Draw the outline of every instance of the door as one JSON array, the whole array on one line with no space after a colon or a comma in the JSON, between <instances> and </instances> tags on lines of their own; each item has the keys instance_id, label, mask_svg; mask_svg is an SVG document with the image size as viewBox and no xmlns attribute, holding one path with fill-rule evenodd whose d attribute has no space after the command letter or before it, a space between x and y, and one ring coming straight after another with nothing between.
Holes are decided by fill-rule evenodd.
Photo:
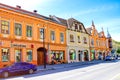
<instances>
[{"instance_id":1,"label":"door","mask_svg":"<svg viewBox=\"0 0 120 80\"><path fill-rule=\"evenodd\" d=\"M37 58L38 60L37 61L38 65L43 65L44 63L44 56L42 51L38 51L38 55Z\"/></svg>"},{"instance_id":2,"label":"door","mask_svg":"<svg viewBox=\"0 0 120 80\"><path fill-rule=\"evenodd\" d=\"M78 60L81 61L81 54L78 54Z\"/></svg>"},{"instance_id":3,"label":"door","mask_svg":"<svg viewBox=\"0 0 120 80\"><path fill-rule=\"evenodd\" d=\"M17 49L16 51L15 49L15 61L17 62L21 62L21 56L22 50L21 49Z\"/></svg>"}]
</instances>

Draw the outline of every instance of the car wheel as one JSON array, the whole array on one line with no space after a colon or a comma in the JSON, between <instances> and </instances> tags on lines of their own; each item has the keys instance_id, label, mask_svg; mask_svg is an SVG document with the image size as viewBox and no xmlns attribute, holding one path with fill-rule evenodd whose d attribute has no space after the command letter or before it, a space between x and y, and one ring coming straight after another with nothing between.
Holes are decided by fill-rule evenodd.
<instances>
[{"instance_id":1,"label":"car wheel","mask_svg":"<svg viewBox=\"0 0 120 80\"><path fill-rule=\"evenodd\" d=\"M32 74L34 72L31 68L29 71L29 74Z\"/></svg>"},{"instance_id":2,"label":"car wheel","mask_svg":"<svg viewBox=\"0 0 120 80\"><path fill-rule=\"evenodd\" d=\"M4 79L5 78L9 77L9 73L8 72L4 72L3 75Z\"/></svg>"}]
</instances>

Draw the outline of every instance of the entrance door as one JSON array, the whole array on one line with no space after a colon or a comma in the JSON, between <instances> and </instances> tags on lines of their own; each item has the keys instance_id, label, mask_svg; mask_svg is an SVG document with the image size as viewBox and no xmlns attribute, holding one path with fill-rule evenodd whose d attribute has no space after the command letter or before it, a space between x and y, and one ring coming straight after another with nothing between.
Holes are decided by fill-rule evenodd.
<instances>
[{"instance_id":1,"label":"entrance door","mask_svg":"<svg viewBox=\"0 0 120 80\"><path fill-rule=\"evenodd\" d=\"M86 52L84 52L84 60L86 61L90 60L88 58L88 53Z\"/></svg>"},{"instance_id":2,"label":"entrance door","mask_svg":"<svg viewBox=\"0 0 120 80\"><path fill-rule=\"evenodd\" d=\"M21 56L22 50L21 49L17 49L16 51L15 49L15 61L17 62L21 62L22 61Z\"/></svg>"},{"instance_id":3,"label":"entrance door","mask_svg":"<svg viewBox=\"0 0 120 80\"><path fill-rule=\"evenodd\" d=\"M78 60L81 61L81 54L78 54Z\"/></svg>"},{"instance_id":4,"label":"entrance door","mask_svg":"<svg viewBox=\"0 0 120 80\"><path fill-rule=\"evenodd\" d=\"M44 63L44 56L42 51L38 51L37 54L38 54L37 57L37 61L38 65L43 65Z\"/></svg>"}]
</instances>

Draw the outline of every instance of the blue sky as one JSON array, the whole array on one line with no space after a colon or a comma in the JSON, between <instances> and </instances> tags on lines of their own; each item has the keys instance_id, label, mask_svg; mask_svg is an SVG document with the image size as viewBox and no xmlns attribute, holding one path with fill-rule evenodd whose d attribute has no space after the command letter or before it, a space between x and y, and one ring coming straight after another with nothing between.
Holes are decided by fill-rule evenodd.
<instances>
[{"instance_id":1,"label":"blue sky","mask_svg":"<svg viewBox=\"0 0 120 80\"><path fill-rule=\"evenodd\" d=\"M21 8L29 11L38 10L38 13L42 15L48 16L50 15L54 15L63 18L67 19L72 17L78 20L84 24L86 28L91 26L92 20L93 20L98 31L98 32L101 31L102 26L106 35L107 33L107 27L111 35L114 40L120 41L120 0L33 0L35 1L31 0L9 0L11 1L5 0L0 0L1 3L7 4L16 7L14 6L19 5L23 7Z\"/></svg>"}]
</instances>

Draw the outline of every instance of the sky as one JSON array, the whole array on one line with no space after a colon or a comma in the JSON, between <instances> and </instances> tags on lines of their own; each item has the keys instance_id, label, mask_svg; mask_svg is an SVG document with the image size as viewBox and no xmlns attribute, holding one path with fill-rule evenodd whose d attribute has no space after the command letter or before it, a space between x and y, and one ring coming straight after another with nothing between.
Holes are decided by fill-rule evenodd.
<instances>
[{"instance_id":1,"label":"sky","mask_svg":"<svg viewBox=\"0 0 120 80\"><path fill-rule=\"evenodd\" d=\"M52 15L56 15L55 16L67 19L72 17L83 23L85 27L86 28L90 27L92 23L92 19L94 22L95 26L99 33L102 29L103 27L106 36L107 34L107 28L109 32L110 33L112 38L117 41L120 41L120 0L8 0L0 0L0 3L6 4L11 6L16 7L16 5L20 5L22 9L27 10L32 12L33 10L37 10L39 14L46 16Z\"/></svg>"}]
</instances>

